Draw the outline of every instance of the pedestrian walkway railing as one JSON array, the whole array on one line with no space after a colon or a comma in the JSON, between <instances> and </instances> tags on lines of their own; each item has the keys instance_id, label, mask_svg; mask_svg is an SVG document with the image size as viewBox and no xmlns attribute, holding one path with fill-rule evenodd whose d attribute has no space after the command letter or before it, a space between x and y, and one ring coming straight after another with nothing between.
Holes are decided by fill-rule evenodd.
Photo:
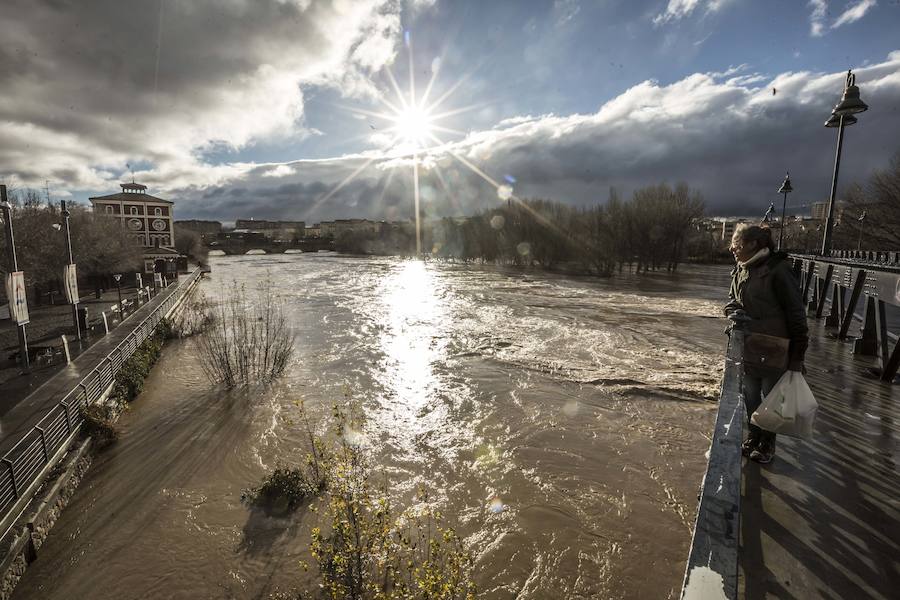
<instances>
[{"instance_id":1,"label":"pedestrian walkway railing","mask_svg":"<svg viewBox=\"0 0 900 600\"><path fill-rule=\"evenodd\" d=\"M817 318L825 317L825 326L835 328L835 336L841 340L848 340L855 321L860 320L860 327L854 343L853 354L877 357L880 380L890 382L894 380L900 366L900 343L891 328L900 328L896 315L900 306L900 252L876 254L877 261L863 261L853 257L856 253L845 251L834 256L792 255L795 271L800 277L803 299L811 313ZM862 314L856 311L862 302Z\"/></svg>"},{"instance_id":2,"label":"pedestrian walkway railing","mask_svg":"<svg viewBox=\"0 0 900 600\"><path fill-rule=\"evenodd\" d=\"M30 500L45 475L65 453L83 421L82 410L100 399L110 387L122 365L146 339L150 337L159 323L180 301L184 295L202 274L201 269L197 268L188 276L182 279L174 289L169 289L165 298L111 351L30 430L0 459L0 537L4 536Z\"/></svg>"},{"instance_id":3,"label":"pedestrian walkway railing","mask_svg":"<svg viewBox=\"0 0 900 600\"><path fill-rule=\"evenodd\" d=\"M829 258L836 261L847 261L870 264L889 266L900 268L900 251L878 251L846 250L838 250L831 253Z\"/></svg>"},{"instance_id":4,"label":"pedestrian walkway railing","mask_svg":"<svg viewBox=\"0 0 900 600\"><path fill-rule=\"evenodd\" d=\"M699 504L688 561L683 582L681 599L688 600L736 599L738 586L738 561L741 485L741 447L745 416L742 398L744 330L738 321L730 330L716 420L709 453L708 465L699 496Z\"/></svg>"}]
</instances>

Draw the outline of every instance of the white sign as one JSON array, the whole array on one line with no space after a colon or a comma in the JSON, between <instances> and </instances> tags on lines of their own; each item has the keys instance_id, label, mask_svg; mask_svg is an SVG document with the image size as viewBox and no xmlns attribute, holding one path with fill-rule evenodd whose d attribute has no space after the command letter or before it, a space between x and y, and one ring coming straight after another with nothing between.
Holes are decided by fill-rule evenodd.
<instances>
[{"instance_id":1,"label":"white sign","mask_svg":"<svg viewBox=\"0 0 900 600\"><path fill-rule=\"evenodd\" d=\"M71 264L64 267L63 278L65 296L69 304L79 304L79 295L77 281L76 264Z\"/></svg>"},{"instance_id":2,"label":"white sign","mask_svg":"<svg viewBox=\"0 0 900 600\"><path fill-rule=\"evenodd\" d=\"M8 273L5 284L7 297L10 300L9 309L11 317L18 325L24 325L29 323L29 319L24 278L24 273L20 271Z\"/></svg>"}]
</instances>

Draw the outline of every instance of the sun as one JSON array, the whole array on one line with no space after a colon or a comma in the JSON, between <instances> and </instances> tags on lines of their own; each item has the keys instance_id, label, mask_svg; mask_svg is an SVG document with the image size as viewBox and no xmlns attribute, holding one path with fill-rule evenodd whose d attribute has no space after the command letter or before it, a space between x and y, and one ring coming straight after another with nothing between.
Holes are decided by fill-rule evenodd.
<instances>
[{"instance_id":1,"label":"sun","mask_svg":"<svg viewBox=\"0 0 900 600\"><path fill-rule=\"evenodd\" d=\"M396 135L398 140L415 147L420 148L428 141L433 134L432 118L425 109L413 105L403 108L390 118L395 125L389 129Z\"/></svg>"}]
</instances>

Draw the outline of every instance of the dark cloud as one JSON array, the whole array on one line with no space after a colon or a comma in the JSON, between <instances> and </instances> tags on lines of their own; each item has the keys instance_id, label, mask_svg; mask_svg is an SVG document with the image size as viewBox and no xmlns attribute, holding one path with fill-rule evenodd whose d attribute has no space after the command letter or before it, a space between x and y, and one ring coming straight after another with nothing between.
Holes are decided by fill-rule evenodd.
<instances>
[{"instance_id":1,"label":"dark cloud","mask_svg":"<svg viewBox=\"0 0 900 600\"><path fill-rule=\"evenodd\" d=\"M69 187L102 188L110 177L107 169L123 170L125 162L145 161L171 179L177 166L195 175L207 165L196 158L209 146L240 147L256 139L303 134L303 85L343 81L364 87L365 75L392 60L399 23L399 7L388 0L357 0L347 3L288 0L156 0L152 1L124 0L5 0L0 25L0 72L5 90L0 105L0 175L29 183L42 180L56 167ZM342 90L353 94L352 84Z\"/></svg>"},{"instance_id":2,"label":"dark cloud","mask_svg":"<svg viewBox=\"0 0 900 600\"><path fill-rule=\"evenodd\" d=\"M604 201L612 185L626 196L638 187L661 182L686 182L704 194L710 214L762 214L770 202L780 199L776 192L786 171L790 169L795 191L789 202L795 206L826 200L830 187L837 131L822 126L840 95L844 74L787 73L771 79L732 73L696 74L666 86L645 81L607 103L596 114L519 118L490 130L474 133L449 148L499 183L507 173L516 177L515 192L520 197L545 197L580 205ZM281 186L267 176L281 165L258 167L233 182L248 190L239 194L246 202L228 204L228 219L252 211L259 217L304 218L308 220L360 216L378 219L397 214L412 215L411 164L408 160L378 158L350 184L332 192L364 159L326 161L287 163ZM844 184L865 178L872 169L882 167L900 148L900 52L893 53L886 61L856 71L864 100L872 106L846 134L840 181ZM435 216L469 214L500 202L494 187L442 148L429 154L420 170L424 209ZM220 206L192 193L184 193L183 211L215 215ZM396 172L385 190L390 165ZM780 92L773 97L771 88L777 86Z\"/></svg>"}]
</instances>

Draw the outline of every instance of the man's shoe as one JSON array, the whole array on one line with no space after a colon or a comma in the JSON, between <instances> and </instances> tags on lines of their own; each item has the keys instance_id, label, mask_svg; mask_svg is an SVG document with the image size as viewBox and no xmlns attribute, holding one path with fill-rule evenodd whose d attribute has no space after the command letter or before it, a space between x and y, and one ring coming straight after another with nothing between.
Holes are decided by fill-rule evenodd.
<instances>
[{"instance_id":1,"label":"man's shoe","mask_svg":"<svg viewBox=\"0 0 900 600\"><path fill-rule=\"evenodd\" d=\"M750 459L761 464L767 464L771 462L775 454L775 447L774 443L762 443L750 453Z\"/></svg>"},{"instance_id":2,"label":"man's shoe","mask_svg":"<svg viewBox=\"0 0 900 600\"><path fill-rule=\"evenodd\" d=\"M745 441L744 441L741 447L741 452L744 457L749 457L752 453L757 448L759 441L757 438L750 437Z\"/></svg>"}]
</instances>

